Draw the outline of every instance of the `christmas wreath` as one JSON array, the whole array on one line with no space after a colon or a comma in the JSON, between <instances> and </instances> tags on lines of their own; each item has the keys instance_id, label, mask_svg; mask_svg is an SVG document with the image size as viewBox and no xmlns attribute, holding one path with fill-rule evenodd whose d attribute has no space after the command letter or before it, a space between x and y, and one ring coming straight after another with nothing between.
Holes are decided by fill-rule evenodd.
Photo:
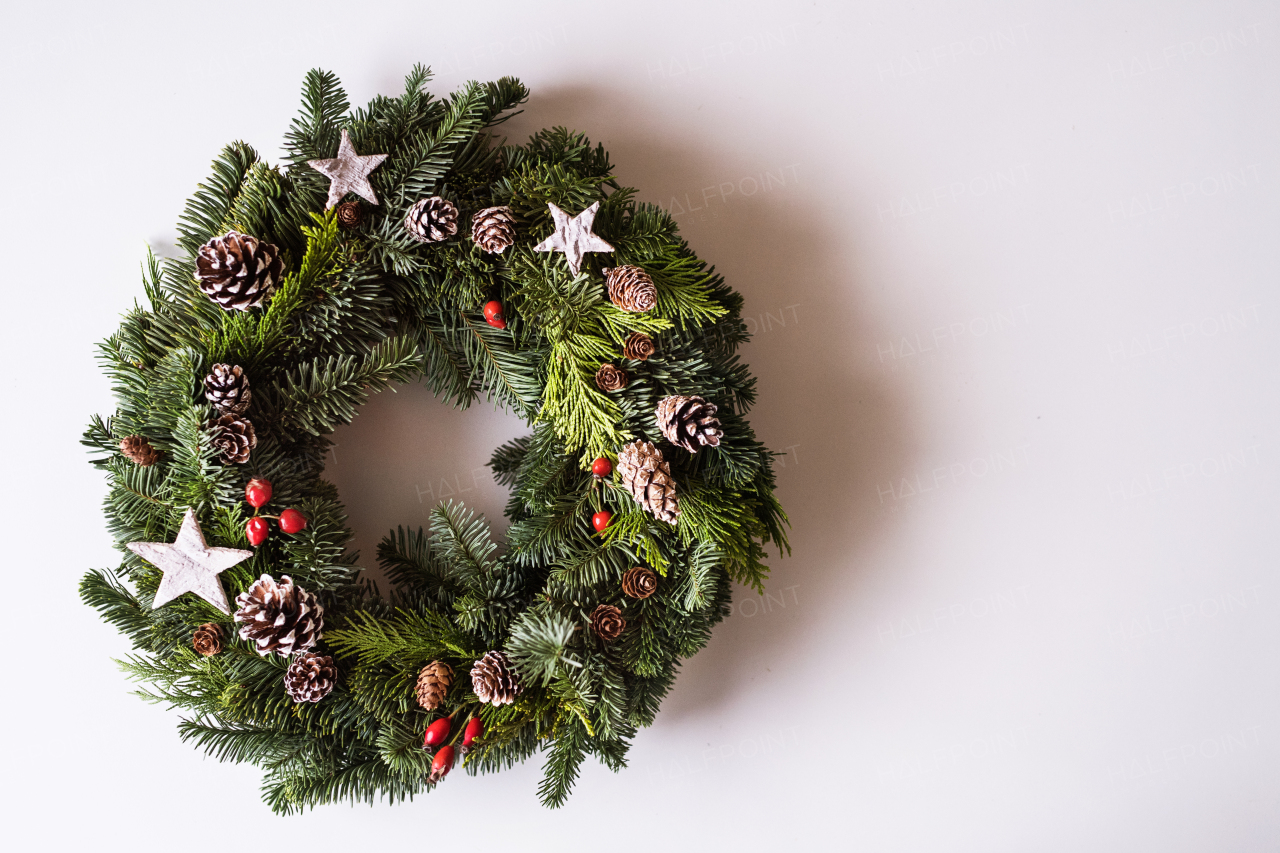
<instances>
[{"instance_id":1,"label":"christmas wreath","mask_svg":"<svg viewBox=\"0 0 1280 853\"><path fill-rule=\"evenodd\" d=\"M683 658L695 654L728 611L732 580L761 589L766 542L786 550L785 517L775 497L771 455L745 421L755 382L734 353L747 336L739 296L691 252L668 214L617 184L605 149L563 128L541 131L521 146L498 141L491 131L528 97L517 79L468 85L444 100L427 94L428 69L417 67L402 93L352 111L334 74L312 71L303 85L303 110L286 135L286 165L273 168L242 142L226 147L180 217L177 259L150 258L143 271L147 307L136 306L99 350L118 402L114 416L93 418L84 438L108 478L106 522L124 557L119 568L86 574L81 597L128 637L137 652L121 663L149 698L184 710L180 734L222 760L254 762L265 770L264 799L279 813L337 800L401 799L431 788L459 761L471 773L495 771L547 750L541 799L562 804L588 752L617 771L638 728L651 724ZM394 587L386 594L361 578L336 489L321 477L331 430L350 421L371 391L417 379L455 407L484 397L525 417L533 434L497 448L490 463L497 480L510 487L508 540L500 549L482 518L452 502L435 507L428 530L397 529L380 543L376 557Z\"/></svg>"}]
</instances>

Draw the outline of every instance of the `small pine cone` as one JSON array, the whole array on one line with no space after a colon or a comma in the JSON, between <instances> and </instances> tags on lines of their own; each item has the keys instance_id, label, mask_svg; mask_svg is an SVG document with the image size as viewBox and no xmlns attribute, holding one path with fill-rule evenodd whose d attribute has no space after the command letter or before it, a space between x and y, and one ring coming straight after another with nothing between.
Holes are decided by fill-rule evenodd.
<instances>
[{"instance_id":1,"label":"small pine cone","mask_svg":"<svg viewBox=\"0 0 1280 853\"><path fill-rule=\"evenodd\" d=\"M620 391L628 385L628 377L625 371L621 370L611 363L606 363L601 365L595 376L595 381L600 390L607 392Z\"/></svg>"},{"instance_id":2,"label":"small pine cone","mask_svg":"<svg viewBox=\"0 0 1280 853\"><path fill-rule=\"evenodd\" d=\"M211 656L218 654L222 650L224 635L221 626L216 623L204 623L193 634L193 647L200 655Z\"/></svg>"},{"instance_id":3,"label":"small pine cone","mask_svg":"<svg viewBox=\"0 0 1280 853\"><path fill-rule=\"evenodd\" d=\"M516 234L514 215L510 207L499 206L482 209L473 215L471 235L473 240L484 252L496 254L504 251L514 243Z\"/></svg>"},{"instance_id":4,"label":"small pine cone","mask_svg":"<svg viewBox=\"0 0 1280 853\"><path fill-rule=\"evenodd\" d=\"M523 689L519 676L508 657L502 651L490 651L475 663L470 671L473 691L481 702L496 705L511 704Z\"/></svg>"},{"instance_id":5,"label":"small pine cone","mask_svg":"<svg viewBox=\"0 0 1280 853\"><path fill-rule=\"evenodd\" d=\"M421 242L440 242L456 234L458 210L452 203L438 196L422 199L415 203L406 216L404 226L413 238Z\"/></svg>"},{"instance_id":6,"label":"small pine cone","mask_svg":"<svg viewBox=\"0 0 1280 853\"><path fill-rule=\"evenodd\" d=\"M281 277L282 262L278 248L255 237L233 231L208 241L198 251L196 273L202 291L226 310L245 311L263 304L273 293Z\"/></svg>"},{"instance_id":7,"label":"small pine cone","mask_svg":"<svg viewBox=\"0 0 1280 853\"><path fill-rule=\"evenodd\" d=\"M717 407L699 396L672 395L662 399L656 409L656 418L658 426L667 440L695 454L702 446L718 446L723 435L720 421L715 417Z\"/></svg>"},{"instance_id":8,"label":"small pine cone","mask_svg":"<svg viewBox=\"0 0 1280 853\"><path fill-rule=\"evenodd\" d=\"M142 467L148 467L157 463L162 455L146 438L136 435L131 435L122 439L119 444L122 454L136 464Z\"/></svg>"},{"instance_id":9,"label":"small pine cone","mask_svg":"<svg viewBox=\"0 0 1280 853\"><path fill-rule=\"evenodd\" d=\"M655 346L651 337L643 332L633 332L624 343L623 352L624 358L641 361L646 360L655 353Z\"/></svg>"},{"instance_id":10,"label":"small pine cone","mask_svg":"<svg viewBox=\"0 0 1280 853\"><path fill-rule=\"evenodd\" d=\"M247 376L239 365L215 364L203 382L205 396L218 412L225 414L229 413L242 414L248 409L252 397Z\"/></svg>"},{"instance_id":11,"label":"small pine cone","mask_svg":"<svg viewBox=\"0 0 1280 853\"><path fill-rule=\"evenodd\" d=\"M658 519L674 525L679 517L680 510L669 465L653 443L637 440L623 447L618 456L617 470L622 484L642 508Z\"/></svg>"},{"instance_id":12,"label":"small pine cone","mask_svg":"<svg viewBox=\"0 0 1280 853\"><path fill-rule=\"evenodd\" d=\"M323 609L316 596L294 585L290 577L283 575L279 584L265 574L246 591L238 595L235 600L238 609L234 615L235 621L243 623L239 631L240 638L254 642L258 655L265 656L273 652L285 657L312 648L321 637L323 626Z\"/></svg>"},{"instance_id":13,"label":"small pine cone","mask_svg":"<svg viewBox=\"0 0 1280 853\"><path fill-rule=\"evenodd\" d=\"M216 430L211 444L219 451L221 460L226 464L241 464L249 460L251 451L257 446L257 438L252 424L248 419L236 414L225 414L210 422L209 427Z\"/></svg>"},{"instance_id":14,"label":"small pine cone","mask_svg":"<svg viewBox=\"0 0 1280 853\"><path fill-rule=\"evenodd\" d=\"M318 702L333 690L337 679L337 669L333 658L310 652L304 652L293 659L286 672L284 682L287 694L296 702Z\"/></svg>"},{"instance_id":15,"label":"small pine cone","mask_svg":"<svg viewBox=\"0 0 1280 853\"><path fill-rule=\"evenodd\" d=\"M601 604L592 613L590 619L592 630L602 641L609 642L617 639L622 633L626 626L626 621L623 617L619 608L613 605Z\"/></svg>"},{"instance_id":16,"label":"small pine cone","mask_svg":"<svg viewBox=\"0 0 1280 853\"><path fill-rule=\"evenodd\" d=\"M657 299L656 287L651 276L641 266L625 265L605 270L609 298L614 305L626 311L636 313L647 311L655 307Z\"/></svg>"},{"instance_id":17,"label":"small pine cone","mask_svg":"<svg viewBox=\"0 0 1280 853\"><path fill-rule=\"evenodd\" d=\"M652 570L641 566L636 566L627 570L622 579L622 589L625 595L632 598L642 600L647 598L656 592L658 583L657 576Z\"/></svg>"},{"instance_id":18,"label":"small pine cone","mask_svg":"<svg viewBox=\"0 0 1280 853\"><path fill-rule=\"evenodd\" d=\"M433 710L440 706L451 685L454 674L450 666L442 661L434 661L422 668L417 681L416 696L418 704L426 710Z\"/></svg>"},{"instance_id":19,"label":"small pine cone","mask_svg":"<svg viewBox=\"0 0 1280 853\"><path fill-rule=\"evenodd\" d=\"M344 228L350 229L358 227L363 221L364 217L363 209L359 202L355 201L348 201L338 204L336 211L336 218L339 225Z\"/></svg>"}]
</instances>

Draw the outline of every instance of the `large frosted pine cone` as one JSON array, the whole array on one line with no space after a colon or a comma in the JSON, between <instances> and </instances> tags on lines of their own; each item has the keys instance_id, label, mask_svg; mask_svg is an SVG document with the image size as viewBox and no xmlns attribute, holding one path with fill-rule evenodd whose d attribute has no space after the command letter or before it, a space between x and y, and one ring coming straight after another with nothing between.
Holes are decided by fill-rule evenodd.
<instances>
[{"instance_id":1,"label":"large frosted pine cone","mask_svg":"<svg viewBox=\"0 0 1280 853\"><path fill-rule=\"evenodd\" d=\"M497 254L514 244L516 234L515 221L512 209L506 206L484 208L473 215L471 233L472 239L484 252Z\"/></svg>"},{"instance_id":2,"label":"large frosted pine cone","mask_svg":"<svg viewBox=\"0 0 1280 853\"><path fill-rule=\"evenodd\" d=\"M609 299L616 306L626 311L636 313L648 311L656 305L656 287L652 278L643 268L631 265L623 265L605 271Z\"/></svg>"},{"instance_id":3,"label":"large frosted pine cone","mask_svg":"<svg viewBox=\"0 0 1280 853\"><path fill-rule=\"evenodd\" d=\"M214 430L212 445L219 451L221 460L226 464L241 464L249 460L251 452L257 445L257 438L252 424L248 419L236 414L224 414L212 421L209 426Z\"/></svg>"},{"instance_id":4,"label":"large frosted pine cone","mask_svg":"<svg viewBox=\"0 0 1280 853\"><path fill-rule=\"evenodd\" d=\"M323 626L323 608L315 596L296 586L289 576L282 576L279 584L265 573L246 591L237 596L235 600L238 609L234 615L234 620L243 624L238 633L242 639L252 641L259 655L265 656L273 652L285 657L312 648L321 637Z\"/></svg>"},{"instance_id":5,"label":"large frosted pine cone","mask_svg":"<svg viewBox=\"0 0 1280 853\"><path fill-rule=\"evenodd\" d=\"M471 670L471 675L473 691L481 702L497 705L511 704L523 689L518 675L508 657L502 651L490 651L475 663Z\"/></svg>"},{"instance_id":6,"label":"large frosted pine cone","mask_svg":"<svg viewBox=\"0 0 1280 853\"><path fill-rule=\"evenodd\" d=\"M657 425L667 439L674 444L682 447L695 454L703 446L718 446L723 435L720 422L715 416L718 407L699 396L688 396L674 395L661 399L656 410Z\"/></svg>"},{"instance_id":7,"label":"large frosted pine cone","mask_svg":"<svg viewBox=\"0 0 1280 853\"><path fill-rule=\"evenodd\" d=\"M248 409L251 399L249 381L240 365L215 364L203 382L205 396L218 412L225 414L229 413L242 414Z\"/></svg>"},{"instance_id":8,"label":"large frosted pine cone","mask_svg":"<svg viewBox=\"0 0 1280 853\"><path fill-rule=\"evenodd\" d=\"M413 238L421 242L433 243L443 241L457 233L458 210L452 203L438 196L418 200L409 211L403 225Z\"/></svg>"},{"instance_id":9,"label":"large frosted pine cone","mask_svg":"<svg viewBox=\"0 0 1280 853\"><path fill-rule=\"evenodd\" d=\"M294 702L318 702L330 693L336 684L337 670L333 657L306 652L295 657L288 667L284 679L286 692Z\"/></svg>"},{"instance_id":10,"label":"large frosted pine cone","mask_svg":"<svg viewBox=\"0 0 1280 853\"><path fill-rule=\"evenodd\" d=\"M433 661L424 667L420 672L416 687L416 696L418 704L426 710L433 710L441 705L451 685L454 674L452 668L447 664L441 661Z\"/></svg>"},{"instance_id":11,"label":"large frosted pine cone","mask_svg":"<svg viewBox=\"0 0 1280 853\"><path fill-rule=\"evenodd\" d=\"M231 231L204 244L198 251L196 273L200 289L224 309L245 311L263 304L271 295L279 283L282 271L282 262L278 248L255 237Z\"/></svg>"},{"instance_id":12,"label":"large frosted pine cone","mask_svg":"<svg viewBox=\"0 0 1280 853\"><path fill-rule=\"evenodd\" d=\"M676 523L680 513L675 487L669 465L652 442L637 440L623 447L619 453L617 469L622 485L644 509L660 520L672 524Z\"/></svg>"}]
</instances>

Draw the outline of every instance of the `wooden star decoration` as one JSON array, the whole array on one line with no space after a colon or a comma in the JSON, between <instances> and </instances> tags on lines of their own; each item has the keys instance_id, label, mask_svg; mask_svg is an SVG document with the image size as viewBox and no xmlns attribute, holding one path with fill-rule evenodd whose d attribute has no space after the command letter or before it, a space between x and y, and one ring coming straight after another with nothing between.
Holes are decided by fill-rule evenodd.
<instances>
[{"instance_id":1,"label":"wooden star decoration","mask_svg":"<svg viewBox=\"0 0 1280 853\"><path fill-rule=\"evenodd\" d=\"M564 252L571 272L576 276L579 272L584 252L614 252L614 247L591 232L595 216L601 203L596 202L576 216L571 217L553 203L547 203L555 224L555 231L546 239L534 247L535 251L545 252L554 251Z\"/></svg>"},{"instance_id":2,"label":"wooden star decoration","mask_svg":"<svg viewBox=\"0 0 1280 853\"><path fill-rule=\"evenodd\" d=\"M376 206L379 202L367 176L387 158L388 154L358 155L352 145L348 131L344 129L342 133L337 158L309 160L308 165L330 178L330 182L326 211L338 204L348 192L353 192Z\"/></svg>"},{"instance_id":3,"label":"wooden star decoration","mask_svg":"<svg viewBox=\"0 0 1280 853\"><path fill-rule=\"evenodd\" d=\"M136 554L161 569L164 574L153 601L153 609L158 608L186 592L193 592L227 614L231 612L227 598L217 574L253 556L254 551L207 546L193 509L188 509L174 543L134 542L126 546Z\"/></svg>"}]
</instances>

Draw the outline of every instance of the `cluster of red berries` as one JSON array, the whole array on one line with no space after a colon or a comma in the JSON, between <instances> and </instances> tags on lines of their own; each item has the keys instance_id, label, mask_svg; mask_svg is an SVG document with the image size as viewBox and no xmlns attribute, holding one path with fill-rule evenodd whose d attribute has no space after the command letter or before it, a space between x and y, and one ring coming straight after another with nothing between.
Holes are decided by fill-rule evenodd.
<instances>
[{"instance_id":1,"label":"cluster of red berries","mask_svg":"<svg viewBox=\"0 0 1280 853\"><path fill-rule=\"evenodd\" d=\"M598 457L592 463L591 470L594 477L600 479L607 477L612 473L613 467L611 461L604 457ZM592 519L592 524L597 533L603 533L610 523L612 518L612 513L606 510L602 510L593 514Z\"/></svg>"},{"instance_id":2,"label":"cluster of red berries","mask_svg":"<svg viewBox=\"0 0 1280 853\"><path fill-rule=\"evenodd\" d=\"M452 715L435 720L429 725L424 736L424 748L429 750L439 746L433 759L431 776L433 780L442 779L452 768L455 757L455 750L453 745L443 743L448 739L452 725ZM479 717L471 717L464 730L461 749L464 756L475 739L483 735L483 724Z\"/></svg>"},{"instance_id":3,"label":"cluster of red berries","mask_svg":"<svg viewBox=\"0 0 1280 853\"><path fill-rule=\"evenodd\" d=\"M277 519L282 533L293 534L302 531L307 526L307 519L297 509L289 508L282 511L278 516L260 515L256 512L270 501L272 494L272 485L270 481L260 478L253 478L246 484L245 499L255 510L255 515L246 522L246 535L252 546L259 546L268 538L270 531L267 519Z\"/></svg>"}]
</instances>

